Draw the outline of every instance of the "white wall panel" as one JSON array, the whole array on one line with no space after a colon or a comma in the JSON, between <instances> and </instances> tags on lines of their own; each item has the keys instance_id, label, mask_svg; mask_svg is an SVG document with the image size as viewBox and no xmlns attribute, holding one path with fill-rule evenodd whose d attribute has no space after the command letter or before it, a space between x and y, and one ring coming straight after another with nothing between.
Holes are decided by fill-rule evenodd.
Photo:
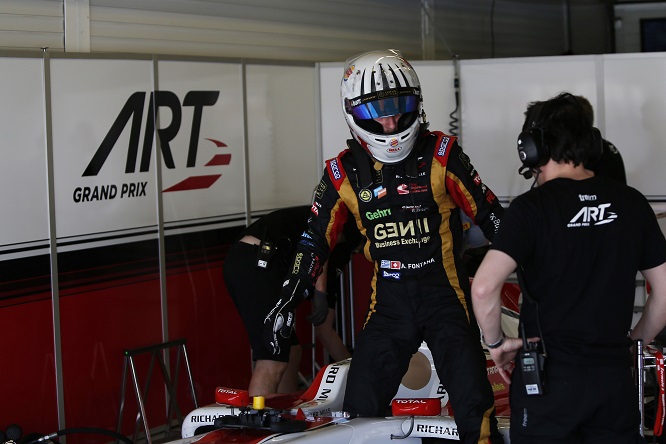
<instances>
[{"instance_id":1,"label":"white wall panel","mask_svg":"<svg viewBox=\"0 0 666 444\"><path fill-rule=\"evenodd\" d=\"M524 120L524 113L529 102L550 98L563 91L586 96L595 108L595 123L606 137L618 146L624 158L629 183L656 202L666 200L666 182L662 179L666 165L666 151L664 147L666 128L663 124L663 111L666 107L666 57L664 53L593 56L572 56L471 60L461 60L462 130L462 146L469 155L484 181L501 198L509 200L528 189L532 183L517 174L520 164L517 154L516 141ZM450 61L436 62L413 62L424 89L424 108L433 129L448 131L449 112L453 109L453 71ZM349 133L340 109L339 84L342 73L342 64L320 64L321 73L322 133L324 156L331 157L343 148Z\"/></svg>"},{"instance_id":2,"label":"white wall panel","mask_svg":"<svg viewBox=\"0 0 666 444\"><path fill-rule=\"evenodd\" d=\"M623 155L629 185L634 186L644 194L666 200L666 133L664 113L666 103L666 53L651 53L647 54L625 54L609 55L604 57L605 124L607 138L615 144Z\"/></svg>"},{"instance_id":3,"label":"white wall panel","mask_svg":"<svg viewBox=\"0 0 666 444\"><path fill-rule=\"evenodd\" d=\"M462 99L461 144L470 157L482 178L500 198L509 199L524 191L531 184L516 173L520 165L516 150L516 138L522 126L525 108L530 101L547 99L564 90L574 91L587 97L592 103L596 104L596 67L594 57L569 57L481 60L461 61L461 93ZM450 133L450 114L455 108L453 81L455 73L451 61L434 62L414 62L413 65L423 86L424 106L431 129ZM345 147L344 140L351 137L340 108L339 85L342 74L342 66L337 64L321 64L322 128L324 156L332 157Z\"/></svg>"},{"instance_id":4,"label":"white wall panel","mask_svg":"<svg viewBox=\"0 0 666 444\"><path fill-rule=\"evenodd\" d=\"M3 107L0 129L2 136L2 147L3 159L0 163L0 201L3 209L2 226L0 233L0 250L5 258L21 257L22 251L34 254L31 250L38 247L44 248L48 247L48 215L47 210L46 155L45 114L42 92L41 59L25 58L0 58L0 70L3 74L0 84L0 103Z\"/></svg>"},{"instance_id":5,"label":"white wall panel","mask_svg":"<svg viewBox=\"0 0 666 444\"><path fill-rule=\"evenodd\" d=\"M175 120L171 107L159 107L160 128L165 129L176 123L177 133L168 143L173 159L173 166L161 161L164 216L165 222L174 226L193 223L198 220L243 213L245 209L244 186L244 152L242 82L240 64L188 61L158 61L159 91L174 93L172 106L181 112L179 121Z\"/></svg>"},{"instance_id":6,"label":"white wall panel","mask_svg":"<svg viewBox=\"0 0 666 444\"><path fill-rule=\"evenodd\" d=\"M317 111L315 107L315 72L313 67L260 65L246 65L247 79L248 139L251 207L253 211L272 209L295 205L310 204L312 197L312 192L319 178L317 161L319 148L316 144Z\"/></svg>"},{"instance_id":7,"label":"white wall panel","mask_svg":"<svg viewBox=\"0 0 666 444\"><path fill-rule=\"evenodd\" d=\"M464 146L485 183L501 198L512 198L526 190L532 183L517 174L520 164L517 154L516 141L524 120L524 113L529 102L548 99L563 91L586 96L592 104L596 104L596 63L594 57L579 56L575 57L560 57L470 61L461 65L463 108L463 130Z\"/></svg>"},{"instance_id":8,"label":"white wall panel","mask_svg":"<svg viewBox=\"0 0 666 444\"><path fill-rule=\"evenodd\" d=\"M153 117L148 114L148 98L152 89L152 68L149 60L51 59L53 134L54 184L57 235L60 241L76 236L87 235L102 237L121 230L143 229L150 227L156 232L156 205L155 156L153 143L146 148L152 153L149 165L144 169L139 166L146 150L143 146L147 121ZM121 112L135 92L143 95L129 120L119 119ZM133 130L139 133L135 144L132 140ZM103 155L105 140L109 149ZM132 157L132 146L138 149ZM94 163L95 171L87 172ZM114 132L114 123L120 123Z\"/></svg>"}]
</instances>

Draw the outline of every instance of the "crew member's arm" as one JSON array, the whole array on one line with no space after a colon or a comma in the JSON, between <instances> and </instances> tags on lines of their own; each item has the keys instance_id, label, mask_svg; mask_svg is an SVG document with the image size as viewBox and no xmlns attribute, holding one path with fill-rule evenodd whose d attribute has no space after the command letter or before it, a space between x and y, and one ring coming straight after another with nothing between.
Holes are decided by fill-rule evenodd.
<instances>
[{"instance_id":1,"label":"crew member's arm","mask_svg":"<svg viewBox=\"0 0 666 444\"><path fill-rule=\"evenodd\" d=\"M510 384L510 374L511 362L522 345L521 339L505 337L501 325L501 290L509 275L516 269L517 265L513 258L504 252L490 249L478 269L472 284L472 302L474 313L482 333L486 345L502 377L506 382Z\"/></svg>"},{"instance_id":2,"label":"crew member's arm","mask_svg":"<svg viewBox=\"0 0 666 444\"><path fill-rule=\"evenodd\" d=\"M654 268L641 271L647 282L649 282L651 290L641 316L637 324L629 336L634 340L641 339L647 344L651 343L659 332L666 326L666 262Z\"/></svg>"}]
</instances>

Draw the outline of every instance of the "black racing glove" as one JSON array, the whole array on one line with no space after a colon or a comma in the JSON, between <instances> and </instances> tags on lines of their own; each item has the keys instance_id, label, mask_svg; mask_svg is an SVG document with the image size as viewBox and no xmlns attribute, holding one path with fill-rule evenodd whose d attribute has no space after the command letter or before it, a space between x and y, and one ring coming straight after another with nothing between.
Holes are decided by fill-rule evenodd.
<instances>
[{"instance_id":1,"label":"black racing glove","mask_svg":"<svg viewBox=\"0 0 666 444\"><path fill-rule=\"evenodd\" d=\"M302 301L311 298L314 288L314 283L319 274L321 267L318 255L310 252L297 252L294 256L291 266L291 271L284 282L278 302L270 312L264 318L264 342L275 355L280 354L281 346L285 346L292 333L295 319L294 312L296 308Z\"/></svg>"},{"instance_id":2,"label":"black racing glove","mask_svg":"<svg viewBox=\"0 0 666 444\"><path fill-rule=\"evenodd\" d=\"M327 293L315 289L312 299L312 305L311 314L307 318L314 326L318 326L324 323L328 315L328 310L329 310L327 297Z\"/></svg>"},{"instance_id":3,"label":"black racing glove","mask_svg":"<svg viewBox=\"0 0 666 444\"><path fill-rule=\"evenodd\" d=\"M301 285L301 280L297 278L288 279L284 282L280 297L273 309L265 316L264 323L264 342L274 355L278 355L283 347L289 344L288 340L293 333L295 317L295 309L303 300L305 295L309 294L309 289Z\"/></svg>"}]
</instances>

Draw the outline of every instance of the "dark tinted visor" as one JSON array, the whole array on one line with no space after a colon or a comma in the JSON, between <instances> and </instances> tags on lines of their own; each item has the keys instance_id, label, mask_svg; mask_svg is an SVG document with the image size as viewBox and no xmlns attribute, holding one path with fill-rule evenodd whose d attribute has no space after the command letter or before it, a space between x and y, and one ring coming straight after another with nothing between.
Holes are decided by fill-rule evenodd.
<instances>
[{"instance_id":1,"label":"dark tinted visor","mask_svg":"<svg viewBox=\"0 0 666 444\"><path fill-rule=\"evenodd\" d=\"M414 96L404 96L402 97L398 97L386 99L381 99L361 104L352 108L352 115L358 119L372 119L381 117L392 116L398 114L405 114L416 110L418 103L418 97Z\"/></svg>"},{"instance_id":2,"label":"dark tinted visor","mask_svg":"<svg viewBox=\"0 0 666 444\"><path fill-rule=\"evenodd\" d=\"M401 88L401 89L377 92L365 95L353 100L347 102L347 111L351 113L355 118L363 120L409 113L417 110L419 102L419 92L418 88Z\"/></svg>"}]
</instances>

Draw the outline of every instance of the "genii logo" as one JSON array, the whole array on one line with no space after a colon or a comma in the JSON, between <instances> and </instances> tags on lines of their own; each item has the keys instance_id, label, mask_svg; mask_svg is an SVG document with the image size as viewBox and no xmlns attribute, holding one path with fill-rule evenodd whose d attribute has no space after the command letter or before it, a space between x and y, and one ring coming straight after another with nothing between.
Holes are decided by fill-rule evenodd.
<instances>
[{"instance_id":1,"label":"genii logo","mask_svg":"<svg viewBox=\"0 0 666 444\"><path fill-rule=\"evenodd\" d=\"M161 108L167 108L171 115L171 120L167 126L156 130L158 136L160 152L165 166L170 169L177 168L170 143L180 133L183 111L191 112L192 124L189 130L189 143L185 168L196 167L202 117L205 108L212 106L218 101L219 91L190 91L185 95L182 105L177 95L170 91L155 91L150 93L145 121L144 138L139 151L140 134L144 120L146 92L135 92L129 97L82 174L83 177L98 175L113 149L123 149L117 146L118 139L129 124L130 130L129 143L126 156L125 175L136 172L138 162L139 173L149 171L151 162L155 123L154 115ZM136 197L145 195L146 182L107 185L101 188L79 187L74 191L74 201L80 202L105 198L110 199L117 197ZM222 176L217 167L230 164L231 154L221 153L213 156L204 166L217 168L214 174L189 177L163 190L167 192L208 188ZM206 138L218 148L227 147L224 143L216 139Z\"/></svg>"}]
</instances>

